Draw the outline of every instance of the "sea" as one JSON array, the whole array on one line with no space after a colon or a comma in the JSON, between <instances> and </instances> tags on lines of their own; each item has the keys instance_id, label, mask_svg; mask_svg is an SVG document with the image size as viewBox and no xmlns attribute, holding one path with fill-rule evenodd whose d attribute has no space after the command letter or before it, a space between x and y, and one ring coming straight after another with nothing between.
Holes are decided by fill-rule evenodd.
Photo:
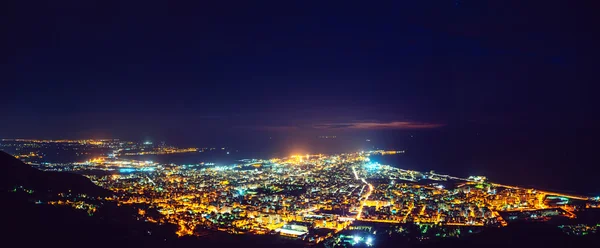
<instances>
[{"instance_id":1,"label":"sea","mask_svg":"<svg viewBox=\"0 0 600 248\"><path fill-rule=\"evenodd\" d=\"M533 130L521 131L517 129L480 130L443 128L438 130L419 131L356 133L339 133L327 136L307 135L298 136L272 135L260 133L252 136L242 137L215 138L210 146L205 139L170 139L163 140L168 144L180 147L214 148L205 152L159 155L136 156L132 158L163 163L186 164L213 163L217 165L230 165L242 159L267 159L294 155L317 154L333 154L373 150L402 150L406 152L396 155L372 156L373 161L399 168L428 172L432 170L438 173L461 177L476 176L486 176L491 182L594 196L600 196L599 174L596 173L599 162L596 141L600 135L592 135L588 132L569 133L556 130L545 130L537 132ZM45 154L43 161L55 162L84 161L99 154L87 154L74 157L57 150L56 152Z\"/></svg>"},{"instance_id":2,"label":"sea","mask_svg":"<svg viewBox=\"0 0 600 248\"><path fill-rule=\"evenodd\" d=\"M396 155L372 156L372 161L400 168L427 172L432 170L438 173L462 177L475 176L486 176L490 181L506 184L594 196L600 195L600 184L596 183L598 176L594 173L589 173L597 162L594 150L582 144L582 140L570 135L538 136L534 133L490 133L476 132L404 132L368 134L360 136L345 136L341 135L331 138L306 137L302 139L294 138L266 137L248 142L238 142L231 146L223 145L210 152L143 156L141 159L164 163L191 164L201 163L230 164L238 160L255 158L266 159L301 154L332 154L380 149L391 150L402 150L406 152Z\"/></svg>"}]
</instances>

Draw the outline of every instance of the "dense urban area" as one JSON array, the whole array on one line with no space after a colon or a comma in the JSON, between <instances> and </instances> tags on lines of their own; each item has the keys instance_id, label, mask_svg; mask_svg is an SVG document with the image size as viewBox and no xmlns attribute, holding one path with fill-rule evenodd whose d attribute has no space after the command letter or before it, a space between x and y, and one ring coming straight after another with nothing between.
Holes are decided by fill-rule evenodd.
<instances>
[{"instance_id":1,"label":"dense urban area","mask_svg":"<svg viewBox=\"0 0 600 248\"><path fill-rule=\"evenodd\" d=\"M137 159L142 155L214 152L229 153L227 148L182 148L149 142L134 142L115 140L59 140L3 139L0 148L41 170L68 172L84 175L97 185L112 191L113 196L100 199L91 199L84 195L73 195L64 191L54 200L35 203L74 207L91 215L102 205L98 200L136 207L138 221L177 225L177 236L201 236L216 230L232 234L248 234L282 236L310 243L322 243L330 247L356 245L374 246L382 236L409 236L421 241L463 236L481 232L484 228L502 228L518 221L536 222L563 221L555 227L567 234L578 236L596 233L600 225L577 222L579 212L600 207L600 199L596 197L560 193L488 182L485 176L471 176L464 178L430 172L406 170L373 162L372 156L402 156L403 151L374 150L337 154L298 154L287 157L263 159L242 159L232 164L220 164L209 161L192 164L162 163ZM54 153L69 153L72 161L49 162L45 159ZM27 187L15 187L14 191L28 191Z\"/></svg>"}]
</instances>

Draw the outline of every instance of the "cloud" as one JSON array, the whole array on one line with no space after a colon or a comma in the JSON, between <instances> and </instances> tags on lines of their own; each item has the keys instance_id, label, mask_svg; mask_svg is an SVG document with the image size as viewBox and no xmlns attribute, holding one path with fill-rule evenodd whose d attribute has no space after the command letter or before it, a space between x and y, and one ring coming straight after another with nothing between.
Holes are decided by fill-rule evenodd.
<instances>
[{"instance_id":1,"label":"cloud","mask_svg":"<svg viewBox=\"0 0 600 248\"><path fill-rule=\"evenodd\" d=\"M395 129L415 130L413 129L430 129L442 127L444 124L420 122L404 121L381 122L373 121L355 121L357 122L337 123L323 123L303 125L295 124L297 125L269 125L247 126L238 126L237 128L282 132L304 130L370 130Z\"/></svg>"},{"instance_id":2,"label":"cloud","mask_svg":"<svg viewBox=\"0 0 600 248\"><path fill-rule=\"evenodd\" d=\"M414 122L408 121L395 121L391 122L363 122L341 123L330 123L313 125L313 128L320 129L429 129L438 128L444 126L443 124L433 123Z\"/></svg>"},{"instance_id":3,"label":"cloud","mask_svg":"<svg viewBox=\"0 0 600 248\"><path fill-rule=\"evenodd\" d=\"M353 124L317 124L312 126L314 127L312 128L323 129L338 129L349 128L353 127Z\"/></svg>"}]
</instances>

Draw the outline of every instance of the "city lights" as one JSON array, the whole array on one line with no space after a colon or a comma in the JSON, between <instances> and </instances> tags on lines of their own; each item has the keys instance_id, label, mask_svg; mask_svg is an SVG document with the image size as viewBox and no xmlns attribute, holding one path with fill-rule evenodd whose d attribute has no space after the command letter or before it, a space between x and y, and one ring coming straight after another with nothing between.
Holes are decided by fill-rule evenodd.
<instances>
[{"instance_id":1,"label":"city lights","mask_svg":"<svg viewBox=\"0 0 600 248\"><path fill-rule=\"evenodd\" d=\"M194 151L167 146L154 147L149 142L142 143L148 151L136 150L140 143L108 140L62 141L12 141L11 145L33 147L39 144L68 145L69 149L79 149L78 146L93 146L109 151L103 156L97 156L82 162L59 164L43 162L35 165L41 170L72 171L86 175L92 182L115 193L111 200L121 205L142 206L157 210L160 216L149 216L146 209L138 208L139 218L151 222L171 223L178 227L176 234L180 236L197 235L198 228L207 228L237 234L267 234L271 233L303 239L317 229L324 230L323 236L311 236L310 240L321 242L338 233L350 230L356 222L401 225L414 224L422 227L421 233L427 233L430 226L453 228L468 227L503 227L513 220L530 220L543 221L558 217L576 218L575 202L584 200L589 208L600 207L597 198L561 194L492 183L482 176L463 178L429 172L406 170L374 162L371 156L397 154L403 152L380 150L328 155L296 155L281 158L241 160L237 163L216 165L212 161L193 164L177 164L127 158L123 154L167 153L178 151ZM48 204L68 206L94 214L98 206L82 201L49 201ZM354 244L374 245L374 238L371 233L351 238ZM198 149L207 152L220 152L224 149ZM37 149L24 154L42 154ZM22 156L22 159L35 159L39 157ZM97 172L108 171L109 175Z\"/></svg>"}]
</instances>

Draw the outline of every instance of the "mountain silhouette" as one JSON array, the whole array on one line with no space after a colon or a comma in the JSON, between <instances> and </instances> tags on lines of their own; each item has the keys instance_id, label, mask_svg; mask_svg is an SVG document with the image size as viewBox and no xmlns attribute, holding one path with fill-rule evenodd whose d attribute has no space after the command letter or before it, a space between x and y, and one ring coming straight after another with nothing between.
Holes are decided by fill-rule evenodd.
<instances>
[{"instance_id":1,"label":"mountain silhouette","mask_svg":"<svg viewBox=\"0 0 600 248\"><path fill-rule=\"evenodd\" d=\"M113 195L110 191L102 188L94 184L88 179L81 175L65 172L41 171L30 166L24 163L18 159L0 150L0 190L10 190L16 187L20 187L38 192L42 192L51 194L54 193L68 192L74 194L84 194L95 197L107 197Z\"/></svg>"},{"instance_id":2,"label":"mountain silhouette","mask_svg":"<svg viewBox=\"0 0 600 248\"><path fill-rule=\"evenodd\" d=\"M3 231L0 245L7 247L15 245L26 247L142 247L150 248L167 247L223 247L279 247L284 244L274 242L273 237L250 235L231 235L223 232L207 231L211 234L201 238L193 237L178 238L175 234L178 226L165 223L157 224L148 222L136 217L137 210L134 206L120 205L112 201L102 201L94 199L113 195L111 191L101 188L82 175L66 172L58 172L40 171L4 152L0 151L0 198L2 202L0 206L0 225ZM99 205L93 216L82 210L78 210L68 206L56 206L42 203L57 199L57 195L68 192L72 196L85 194L88 202ZM304 246L286 243L288 248Z\"/></svg>"},{"instance_id":3,"label":"mountain silhouette","mask_svg":"<svg viewBox=\"0 0 600 248\"><path fill-rule=\"evenodd\" d=\"M0 197L3 201L0 205L0 216L3 233L3 238L0 243L9 248L13 244L25 247L79 247L83 246L92 247L118 247L136 245L148 247L163 247L166 239L175 239L175 226L169 225L158 225L138 220L135 216L137 209L130 206L119 206L114 202L101 200L113 195L111 191L97 186L84 176L67 172L52 172L38 170L10 155L0 150ZM79 210L69 206L56 206L45 203L58 200L82 201L99 206L97 210L91 214L83 210Z\"/></svg>"}]
</instances>

